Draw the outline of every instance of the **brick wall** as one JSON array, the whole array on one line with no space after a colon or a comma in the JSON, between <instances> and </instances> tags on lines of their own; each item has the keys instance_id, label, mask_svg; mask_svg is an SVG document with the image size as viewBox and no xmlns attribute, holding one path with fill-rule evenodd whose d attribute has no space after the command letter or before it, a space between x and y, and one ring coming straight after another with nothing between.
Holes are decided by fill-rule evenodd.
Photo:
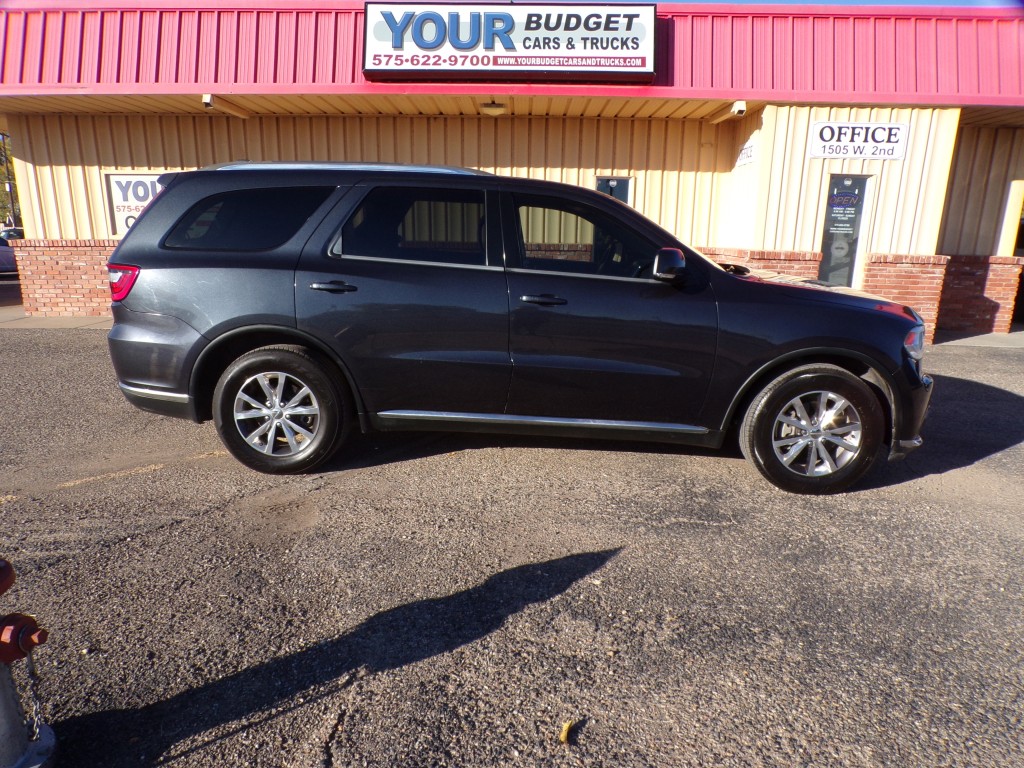
<instances>
[{"instance_id":1,"label":"brick wall","mask_svg":"<svg viewBox=\"0 0 1024 768\"><path fill-rule=\"evenodd\" d=\"M930 341L936 329L970 333L1009 332L1024 259L992 256L905 256L875 253L869 257L863 290L915 308L927 321ZM109 313L109 292L105 265L118 240L17 240L14 249L20 275L24 310L29 316L103 316ZM701 250L716 260L740 264L816 280L821 257L819 253L715 248Z\"/></svg>"},{"instance_id":2,"label":"brick wall","mask_svg":"<svg viewBox=\"0 0 1024 768\"><path fill-rule=\"evenodd\" d=\"M110 313L110 293L105 265L110 254L119 242L115 240L13 240L20 279L24 312L30 316L104 316Z\"/></svg>"},{"instance_id":3,"label":"brick wall","mask_svg":"<svg viewBox=\"0 0 1024 768\"><path fill-rule=\"evenodd\" d=\"M756 250L704 247L697 250L718 262L733 263L757 269L762 269L808 279L817 279L821 258L821 253L794 251Z\"/></svg>"},{"instance_id":4,"label":"brick wall","mask_svg":"<svg viewBox=\"0 0 1024 768\"><path fill-rule=\"evenodd\" d=\"M927 341L930 343L934 335L948 256L911 256L887 254L873 254L868 257L863 291L912 307L925 319L928 331ZM713 248L702 248L702 252L718 261L737 263L754 268L766 269L808 279L818 279L821 253Z\"/></svg>"},{"instance_id":5,"label":"brick wall","mask_svg":"<svg viewBox=\"0 0 1024 768\"><path fill-rule=\"evenodd\" d=\"M1009 332L1024 260L1020 258L988 256L955 256L950 258L942 288L942 306L938 322L939 330L973 334Z\"/></svg>"},{"instance_id":6,"label":"brick wall","mask_svg":"<svg viewBox=\"0 0 1024 768\"><path fill-rule=\"evenodd\" d=\"M928 331L927 342L932 342L936 328L944 278L950 256L920 256L885 254L871 254L868 258L863 290L913 308L924 318Z\"/></svg>"},{"instance_id":7,"label":"brick wall","mask_svg":"<svg viewBox=\"0 0 1024 768\"><path fill-rule=\"evenodd\" d=\"M593 246L585 244L569 243L527 243L525 246L527 258L531 258L588 262L593 262Z\"/></svg>"}]
</instances>

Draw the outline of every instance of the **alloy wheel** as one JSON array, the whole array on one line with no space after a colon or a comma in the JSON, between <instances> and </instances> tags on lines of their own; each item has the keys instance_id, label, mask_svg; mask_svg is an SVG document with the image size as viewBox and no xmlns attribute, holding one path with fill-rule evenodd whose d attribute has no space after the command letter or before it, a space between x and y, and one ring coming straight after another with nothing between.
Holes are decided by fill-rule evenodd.
<instances>
[{"instance_id":1,"label":"alloy wheel","mask_svg":"<svg viewBox=\"0 0 1024 768\"><path fill-rule=\"evenodd\" d=\"M298 455L311 446L321 422L320 406L312 390L299 378L285 372L262 372L247 378L239 389L234 399L233 416L236 427L243 438L252 448L268 456L285 457Z\"/></svg>"},{"instance_id":2,"label":"alloy wheel","mask_svg":"<svg viewBox=\"0 0 1024 768\"><path fill-rule=\"evenodd\" d=\"M815 391L801 394L788 402L776 416L772 432L772 447L779 462L794 473L811 477L829 475L838 471L855 459L862 447L862 427L860 415L848 399L833 391Z\"/></svg>"}]
</instances>

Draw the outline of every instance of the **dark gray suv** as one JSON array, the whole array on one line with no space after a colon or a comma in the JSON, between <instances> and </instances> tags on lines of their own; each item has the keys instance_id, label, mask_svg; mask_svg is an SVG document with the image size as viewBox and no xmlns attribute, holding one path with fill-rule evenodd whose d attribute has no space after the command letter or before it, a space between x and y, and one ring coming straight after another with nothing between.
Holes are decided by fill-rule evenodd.
<instances>
[{"instance_id":1,"label":"dark gray suv","mask_svg":"<svg viewBox=\"0 0 1024 768\"><path fill-rule=\"evenodd\" d=\"M255 470L277 473L307 471L331 457L355 430L460 430L650 440L716 447L735 434L745 455L771 483L793 492L824 493L842 490L864 475L885 445L893 458L917 446L933 382L920 370L925 328L915 311L884 300L766 278L741 267L716 265L631 209L608 196L575 187L450 168L343 164L238 164L164 176L164 190L131 228L108 264L115 322L108 341L121 390L139 408L198 421L213 419L230 453Z\"/></svg>"}]
</instances>

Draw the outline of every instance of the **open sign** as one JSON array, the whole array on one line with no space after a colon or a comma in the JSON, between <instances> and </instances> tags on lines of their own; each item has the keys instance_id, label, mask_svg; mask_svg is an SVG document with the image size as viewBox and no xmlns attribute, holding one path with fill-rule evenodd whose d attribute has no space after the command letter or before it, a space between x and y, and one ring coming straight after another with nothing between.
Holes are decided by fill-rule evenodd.
<instances>
[{"instance_id":1,"label":"open sign","mask_svg":"<svg viewBox=\"0 0 1024 768\"><path fill-rule=\"evenodd\" d=\"M123 236L150 202L158 195L162 188L158 181L161 173L132 173L130 174L106 174L107 193L112 235L116 237Z\"/></svg>"}]
</instances>

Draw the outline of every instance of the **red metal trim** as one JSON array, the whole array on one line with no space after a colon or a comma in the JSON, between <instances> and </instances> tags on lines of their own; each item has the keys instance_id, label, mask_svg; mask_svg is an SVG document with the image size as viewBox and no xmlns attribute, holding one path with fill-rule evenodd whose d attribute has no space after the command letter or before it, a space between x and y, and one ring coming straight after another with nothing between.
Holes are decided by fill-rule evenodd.
<instances>
[{"instance_id":1,"label":"red metal trim","mask_svg":"<svg viewBox=\"0 0 1024 768\"><path fill-rule=\"evenodd\" d=\"M683 89L660 86L613 86L609 85L498 83L363 83L346 83L342 91L336 83L269 86L258 84L225 84L209 83L162 85L117 84L92 91L54 86L3 86L3 96L134 95L147 96L193 95L210 92L225 95L444 95L491 96L497 91L513 96L588 97L707 100L720 101L749 100L768 101L779 104L867 106L879 105L894 106L963 107L967 106L1024 107L1022 97L960 94L927 94L923 95L867 93L850 90L796 90L788 91L768 90L761 92L739 88L721 89L709 87ZM0 95L0 113L4 103Z\"/></svg>"},{"instance_id":2,"label":"red metal trim","mask_svg":"<svg viewBox=\"0 0 1024 768\"><path fill-rule=\"evenodd\" d=\"M1021 9L1017 7L994 7L937 5L931 6L902 5L820 5L739 3L657 3L658 15L798 16L819 16L833 18L862 17L906 17L1021 18ZM87 12L152 10L173 12L195 10L221 11L264 10L281 12L316 11L363 11L365 2L351 0L249 0L213 0L201 6L188 7L165 0L137 0L121 2L91 2L87 0L65 0L57 4L51 0L5 0L4 11L58 12L63 13L74 11ZM498 0L479 0L480 3L494 3Z\"/></svg>"},{"instance_id":3,"label":"red metal trim","mask_svg":"<svg viewBox=\"0 0 1024 768\"><path fill-rule=\"evenodd\" d=\"M246 94L491 94L496 87L511 95L595 95L639 98L771 100L775 102L955 106L1024 106L1024 17L1010 9L860 8L817 6L659 5L659 20L673 26L674 50L661 46L655 85L476 82L367 83L360 69L363 3L308 0L288 7L272 0L222 0L209 8L172 9L166 0L144 0L96 11L83 0L69 0L59 11L38 0L9 0L0 28L5 53L0 61L1 95L169 95L208 92Z\"/></svg>"}]
</instances>

